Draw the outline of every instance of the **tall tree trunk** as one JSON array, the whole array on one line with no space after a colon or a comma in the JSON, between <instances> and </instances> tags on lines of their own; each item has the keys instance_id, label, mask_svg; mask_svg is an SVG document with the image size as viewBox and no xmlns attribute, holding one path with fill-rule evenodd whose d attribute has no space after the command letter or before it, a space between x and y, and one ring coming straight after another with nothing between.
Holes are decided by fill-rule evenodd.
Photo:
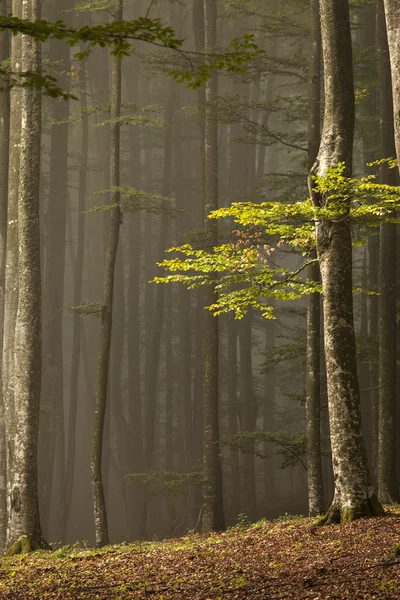
<instances>
[{"instance_id":1,"label":"tall tree trunk","mask_svg":"<svg viewBox=\"0 0 400 600\"><path fill-rule=\"evenodd\" d=\"M396 224L382 223L380 227L379 282L379 319L378 323L379 343L379 426L378 467L378 493L381 501L387 503L396 502L398 498L396 458L396 285ZM379 0L377 8L377 36L379 91L379 157L395 156L395 151L390 64L383 4L383 0ZM396 185L396 172L384 164L380 166L379 181L384 184Z\"/></svg>"},{"instance_id":2,"label":"tall tree trunk","mask_svg":"<svg viewBox=\"0 0 400 600\"><path fill-rule=\"evenodd\" d=\"M243 431L250 432L255 432L258 410L257 401L253 386L252 353L252 345L251 341L252 329L252 315L250 311L246 319L240 322L238 326L239 347L240 357L239 369L240 377L240 408L242 415L241 423ZM242 468L243 468L242 479L243 510L250 520L254 521L256 517L256 486L255 463L255 445L254 440L245 440L243 445Z\"/></svg>"},{"instance_id":3,"label":"tall tree trunk","mask_svg":"<svg viewBox=\"0 0 400 600\"><path fill-rule=\"evenodd\" d=\"M66 233L68 195L68 124L56 124L69 118L69 101L59 100L52 100L51 109L52 119L55 123L51 126L51 142L49 180L49 192L46 215L46 255L43 307L43 363L42 406L40 422L39 451L41 478L41 514L45 535L48 536L51 502L56 510L54 522L58 530L61 523L60 515L58 509L62 505L65 464L64 410L63 403L63 338L62 334L63 318ZM61 44L56 40L50 44L50 52L51 60L55 61L60 69L66 72L70 72L70 49L67 44ZM62 17L59 12L70 8L71 4L70 0L63 0L52 7L50 12L52 20ZM59 78L60 85L65 87L69 80L64 76ZM54 539L59 539L59 530Z\"/></svg>"},{"instance_id":4,"label":"tall tree trunk","mask_svg":"<svg viewBox=\"0 0 400 600\"><path fill-rule=\"evenodd\" d=\"M357 371L352 292L352 251L350 221L348 217L339 220L321 221L316 223L317 250L320 263L323 293L325 349L332 456L335 479L335 490L332 504L324 519L327 522L349 521L369 514L380 515L383 511L371 484L361 430L360 399ZM328 168L336 167L341 161L346 164L346 174L351 174L355 116L351 34L348 0L321 0L320 4L325 82L325 112L321 144L317 159L311 171L311 175L325 176ZM330 196L312 192L313 202L318 207L330 207ZM310 189L314 185L310 179Z\"/></svg>"},{"instance_id":5,"label":"tall tree trunk","mask_svg":"<svg viewBox=\"0 0 400 600\"><path fill-rule=\"evenodd\" d=\"M7 214L9 151L10 99L8 90L2 90L0 94L0 374L0 491L0 554L6 548L7 524L7 478L5 417L3 396L1 383L2 373L2 355L4 332L5 275L6 267L7 235ZM9 35L7 31L0 34L0 61L3 62L9 58ZM0 0L0 16L5 17L8 13L7 0Z\"/></svg>"},{"instance_id":6,"label":"tall tree trunk","mask_svg":"<svg viewBox=\"0 0 400 600\"><path fill-rule=\"evenodd\" d=\"M11 433L11 443L13 439L13 433L15 429L14 398L14 346L16 317L18 304L18 202L20 170L21 116L21 96L19 90L14 89L10 96L10 121L8 201L6 262L5 281L4 318L2 369L2 390L4 406L6 430L6 463L7 471L11 474L13 457L12 452L12 446L7 445L7 441ZM14 73L21 69L21 36L13 36L11 43L11 67ZM7 512L9 512L11 493L11 476L7 477ZM13 4L13 14L18 17L22 15L20 2L16 0Z\"/></svg>"},{"instance_id":7,"label":"tall tree trunk","mask_svg":"<svg viewBox=\"0 0 400 600\"><path fill-rule=\"evenodd\" d=\"M65 472L65 493L62 508L63 514L61 519L64 530L62 539L65 540L65 533L70 515L74 484L74 475L76 448L76 435L78 400L78 386L80 366L81 350L82 317L76 312L73 316L72 341L72 357L70 379L69 414L67 434L67 448ZM85 113L87 108L86 65L82 64L79 73L79 80L81 92L81 144L79 174L78 207L77 240L77 250L74 268L74 306L79 306L82 301L82 294L84 259L85 241L85 213L87 186L88 154L89 150L89 124Z\"/></svg>"},{"instance_id":8,"label":"tall tree trunk","mask_svg":"<svg viewBox=\"0 0 400 600\"><path fill-rule=\"evenodd\" d=\"M307 313L307 356L306 379L306 398L308 493L308 510L310 517L322 514L324 510L324 501L321 450L320 399L320 381L321 377L320 368L320 322L321 318L320 303L320 293L310 295ZM319 5L319 0L311 0L311 29L309 75L309 109L308 132L308 166L310 170L317 156L320 142L320 115L321 105L320 101L321 73L321 39ZM308 276L311 281L320 281L319 265L315 263L308 268Z\"/></svg>"},{"instance_id":9,"label":"tall tree trunk","mask_svg":"<svg viewBox=\"0 0 400 600\"><path fill-rule=\"evenodd\" d=\"M228 433L231 435L238 435L238 380L237 331L237 323L233 315L228 315L228 338L227 342L228 346L228 356L227 375L228 381L227 385L228 401ZM235 449L231 449L229 453L230 467L230 510L232 522L236 524L240 509L241 483L239 463L239 452Z\"/></svg>"},{"instance_id":10,"label":"tall tree trunk","mask_svg":"<svg viewBox=\"0 0 400 600\"><path fill-rule=\"evenodd\" d=\"M16 320L14 346L14 363L15 371L13 421L7 424L7 441L9 456L8 473L10 485L10 497L8 501L8 555L30 551L47 545L42 536L38 508L37 453L41 383L41 292L39 212L41 125L41 90L37 88L22 88L21 93L21 119L20 174L18 197L18 306ZM21 36L21 71L37 71L40 67L40 44L27 36ZM22 4L22 18L31 20L40 19L40 0L25 0Z\"/></svg>"},{"instance_id":11,"label":"tall tree trunk","mask_svg":"<svg viewBox=\"0 0 400 600\"><path fill-rule=\"evenodd\" d=\"M145 376L146 394L146 401L144 409L144 425L145 429L144 448L144 465L146 470L150 470L153 465L155 442L157 395L157 386L159 370L161 342L165 307L165 291L164 286L157 286L153 313L150 320L152 324L149 342L149 353L146 358ZM175 109L175 98L176 91L174 82L170 83L170 91L166 115L166 121L168 125L165 136L162 194L165 198L170 195L173 151L173 128ZM160 234L157 252L158 260L161 260L167 247L169 232L167 208L163 202L160 223ZM144 524L147 520L148 490L145 490L145 511Z\"/></svg>"},{"instance_id":12,"label":"tall tree trunk","mask_svg":"<svg viewBox=\"0 0 400 600\"><path fill-rule=\"evenodd\" d=\"M219 395L218 391L219 375L219 320L205 310L204 315L204 336L203 340L204 364L204 429L203 452L203 518L202 527L204 532L221 530L225 527L223 507L222 471L221 467L219 421ZM218 231L216 222L208 219L207 215L218 207L218 149L217 98L217 88L218 82L217 75L214 71L206 85L205 134L205 228L207 236L207 243L210 249L218 245ZM212 53L216 46L217 14L217 3L213 0L204 0L205 48L207 61L207 53ZM210 287L204 291L204 300L206 306L214 302L214 289Z\"/></svg>"},{"instance_id":13,"label":"tall tree trunk","mask_svg":"<svg viewBox=\"0 0 400 600\"><path fill-rule=\"evenodd\" d=\"M141 221L140 213L136 213L129 219L128 258L129 269L127 297L127 319L128 371L128 425L130 433L129 444L129 461L131 472L141 472L143 465L143 426L141 388L140 350L140 279ZM135 127L130 137L130 153L132 184L137 189L141 189L141 142L139 133ZM131 539L138 538L140 523L138 516L141 504L142 504L138 484L131 486L130 495L131 510L129 516L129 530ZM131 57L135 62L130 71L131 75L128 84L129 99L139 104L140 71L138 57Z\"/></svg>"},{"instance_id":14,"label":"tall tree trunk","mask_svg":"<svg viewBox=\"0 0 400 600\"><path fill-rule=\"evenodd\" d=\"M115 266L118 247L121 221L120 193L114 190L111 195L111 203L117 205L111 211L109 223L109 235L105 261L103 297L101 322L100 346L96 387L96 400L92 444L91 474L95 529L96 545L100 547L109 543L107 517L102 472L103 437L107 400L111 340ZM111 101L111 132L110 155L110 184L112 188L118 188L120 184L120 124L118 120L121 113L121 60L113 57L112 64ZM118 0L114 16L117 22L123 19L123 0Z\"/></svg>"}]
</instances>

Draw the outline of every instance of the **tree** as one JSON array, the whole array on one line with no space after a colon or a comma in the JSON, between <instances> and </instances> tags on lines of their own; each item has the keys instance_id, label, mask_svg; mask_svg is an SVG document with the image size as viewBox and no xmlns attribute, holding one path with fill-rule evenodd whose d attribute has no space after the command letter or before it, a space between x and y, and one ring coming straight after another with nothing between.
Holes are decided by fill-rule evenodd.
<instances>
[{"instance_id":1,"label":"tree","mask_svg":"<svg viewBox=\"0 0 400 600\"><path fill-rule=\"evenodd\" d=\"M320 397L320 387L321 371L320 367L321 353L320 330L321 315L320 304L320 294L316 292L310 296L307 314L307 342L306 397L307 441L308 487L309 516L314 516L322 514L324 510L324 503L321 452ZM311 169L318 154L320 139L321 54L321 39L319 5L319 0L311 0L311 28L309 78L309 99L308 148L308 168ZM308 277L313 281L320 281L319 266L316 262L309 266Z\"/></svg>"},{"instance_id":2,"label":"tree","mask_svg":"<svg viewBox=\"0 0 400 600\"><path fill-rule=\"evenodd\" d=\"M203 481L203 523L202 527L204 532L221 530L225 528L223 508L222 475L220 456L218 373L219 357L219 327L218 320L213 318L208 314L204 312L204 329L203 346L204 368L204 400ZM205 211L206 221L205 226L208 246L212 248L218 245L218 233L217 224L208 220L208 215L218 207L218 132L216 99L218 82L216 73L212 72L210 78L206 84L205 98L206 102L205 117ZM204 0L205 47L206 63L216 46L217 22L217 3L213 0ZM205 291L204 300L206 304L212 301L214 290L210 287Z\"/></svg>"},{"instance_id":3,"label":"tree","mask_svg":"<svg viewBox=\"0 0 400 600\"><path fill-rule=\"evenodd\" d=\"M37 450L41 380L41 291L39 213L40 144L41 100L40 88L23 88L20 94L20 107L21 131L17 221L18 233L18 304L16 317L14 347L14 396L7 415L7 439L8 455L7 474L9 482L8 515L8 555L48 546L42 536L39 514L37 486ZM40 69L40 44L24 34L21 40L21 71L34 71ZM39 19L40 0L31 0L22 3L22 17L26 19Z\"/></svg>"},{"instance_id":4,"label":"tree","mask_svg":"<svg viewBox=\"0 0 400 600\"><path fill-rule=\"evenodd\" d=\"M120 204L120 131L122 67L120 58L114 56L112 64L111 97L111 134L110 157L110 183L112 191L111 201L112 205L109 226L109 234L105 260L103 298L102 304L100 345L96 386L96 398L92 444L91 477L95 527L96 545L100 547L108 544L108 535L107 514L104 493L102 471L103 434L107 399L108 381L112 328L112 320L115 268L119 239L121 220L122 216ZM123 13L123 0L118 0L115 11L115 22L121 21Z\"/></svg>"},{"instance_id":5,"label":"tree","mask_svg":"<svg viewBox=\"0 0 400 600\"><path fill-rule=\"evenodd\" d=\"M272 317L272 307L265 304L265 297L291 300L319 290L318 282L304 281L301 276L302 271L316 260L311 257L315 242L321 271L324 308L324 325L329 411L335 491L331 507L321 522L349 521L367 515L382 515L384 510L375 495L370 481L360 423L360 400L357 373L352 294L352 246L350 220L360 219L360 224L376 226L380 220L391 220L399 197L398 189L373 183L373 177L367 176L358 181L349 177L351 171L354 128L354 94L349 9L347 0L324 0L321 4L321 14L325 83L325 112L321 146L310 176L311 200L290 204L267 202L257 205L250 203L236 203L212 213L211 218L231 217L246 230L247 236L239 235L239 241L220 245L211 252L195 250L189 245L178 248L187 258L166 260L162 265L173 274L155 281L178 281L193 288L212 283L213 274L218 273L217 298L208 308L216 315L233 310L240 319L250 307L261 309L265 317ZM277 266L271 258L271 236L278 236L281 242L298 249L307 258L296 271Z\"/></svg>"},{"instance_id":6,"label":"tree","mask_svg":"<svg viewBox=\"0 0 400 600\"><path fill-rule=\"evenodd\" d=\"M379 343L379 418L378 455L378 492L380 500L385 503L398 501L396 459L396 336L396 223L381 223L380 228L379 278L379 302L378 321ZM384 13L383 0L377 2L377 41L378 63L379 99L379 156L384 157L394 156L396 152L394 139L393 108L389 54ZM384 162L379 169L379 179L382 184L396 185L396 171L388 168Z\"/></svg>"},{"instance_id":7,"label":"tree","mask_svg":"<svg viewBox=\"0 0 400 600\"><path fill-rule=\"evenodd\" d=\"M326 220L316 222L316 241L322 281L324 316L325 353L327 376L330 430L335 486L334 497L330 508L324 518L326 522L350 521L362 516L383 514L383 510L372 488L361 430L360 399L357 371L352 292L352 245L349 213L350 201L343 196L339 200L344 217L330 221ZM311 171L310 187L313 188L313 175L325 176L328 169L336 167L342 161L346 166L346 174L351 174L355 115L355 107L350 23L348 0L320 0L325 86L325 106L321 146L315 163ZM311 195L315 208L329 208L331 201L329 194L313 191Z\"/></svg>"},{"instance_id":8,"label":"tree","mask_svg":"<svg viewBox=\"0 0 400 600\"><path fill-rule=\"evenodd\" d=\"M9 94L7 90L3 90L0 96L0 122L0 225L0 348L3 348L4 326L5 277L6 265L7 233L7 194L8 188L9 122L10 118L9 103ZM3 552L6 546L7 526L7 494L5 420L3 393L0 379L0 499L0 552ZM9 35L5 31L0 37L0 61L9 59ZM0 15L5 16L7 12L7 0L1 0L0 5ZM2 370L2 353L0 353L0 373Z\"/></svg>"}]
</instances>

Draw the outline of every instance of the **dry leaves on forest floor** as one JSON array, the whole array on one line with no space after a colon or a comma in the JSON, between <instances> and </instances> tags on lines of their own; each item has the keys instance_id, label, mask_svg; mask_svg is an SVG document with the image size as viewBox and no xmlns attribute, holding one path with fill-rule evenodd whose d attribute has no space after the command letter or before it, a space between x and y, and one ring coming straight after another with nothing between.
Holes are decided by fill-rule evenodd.
<instances>
[{"instance_id":1,"label":"dry leaves on forest floor","mask_svg":"<svg viewBox=\"0 0 400 600\"><path fill-rule=\"evenodd\" d=\"M394 558L394 548L400 541L400 515L393 512L382 518L366 519L338 526L314 527L310 519L291 519L275 522L260 522L245 528L239 526L224 533L205 536L196 535L160 542L110 546L101 550L61 549L51 553L38 552L32 555L0 560L0 600L56 599L61 600L106 600L110 599L199 600L336 599L400 599L400 562Z\"/></svg>"}]
</instances>

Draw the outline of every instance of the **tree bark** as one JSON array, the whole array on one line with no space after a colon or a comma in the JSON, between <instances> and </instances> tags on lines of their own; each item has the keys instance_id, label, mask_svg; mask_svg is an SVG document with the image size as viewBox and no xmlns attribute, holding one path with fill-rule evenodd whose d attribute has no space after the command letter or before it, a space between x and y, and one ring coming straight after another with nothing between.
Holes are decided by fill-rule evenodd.
<instances>
[{"instance_id":1,"label":"tree bark","mask_svg":"<svg viewBox=\"0 0 400 600\"><path fill-rule=\"evenodd\" d=\"M13 418L11 424L7 422L8 470L10 496L8 500L8 555L30 551L47 545L42 536L38 506L37 451L41 382L41 288L40 255L39 199L41 129L41 90L37 88L24 88L20 91L21 105L20 173L18 195L18 304L15 329L14 350L14 366L15 370ZM34 42L27 36L21 36L21 71L37 71L40 66L40 43ZM22 18L32 20L40 18L40 0L23 0L22 5Z\"/></svg>"},{"instance_id":2,"label":"tree bark","mask_svg":"<svg viewBox=\"0 0 400 600\"><path fill-rule=\"evenodd\" d=\"M69 118L69 101L53 99L51 103L51 119L56 122L51 126L51 142L49 176L49 191L45 221L46 225L46 245L44 273L45 274L43 304L43 346L42 407L40 419L39 454L41 498L40 509L45 535L48 537L51 503L55 510L56 539L59 539L61 520L59 510L64 495L65 449L63 393L64 386L63 359L63 318L66 232L68 197L68 124L56 124ZM68 74L70 70L70 47L66 44L60 44L57 39L50 44L50 58L57 64L57 69L61 69ZM51 5L50 12L51 21L62 17L64 11L70 8L71 4L70 0L62 0ZM64 75L58 78L58 84L65 88L69 81Z\"/></svg>"},{"instance_id":3,"label":"tree bark","mask_svg":"<svg viewBox=\"0 0 400 600\"><path fill-rule=\"evenodd\" d=\"M203 319L204 335L203 342L204 364L204 428L203 451L203 519L202 524L203 532L223 530L225 526L223 507L222 475L219 439L219 395L218 391L219 369L219 320L205 310ZM205 227L209 249L218 245L218 232L216 222L208 219L207 215L218 207L218 133L216 100L218 82L217 75L214 71L206 84L205 135ZM212 52L216 45L217 13L217 6L215 0L204 0L205 48L206 54ZM206 306L214 302L214 289L210 287L204 291L204 300Z\"/></svg>"},{"instance_id":4,"label":"tree bark","mask_svg":"<svg viewBox=\"0 0 400 600\"><path fill-rule=\"evenodd\" d=\"M67 447L65 473L65 495L63 499L63 514L62 519L64 541L70 513L73 494L76 445L76 434L78 399L78 386L80 366L81 350L82 317L78 314L73 314L72 341L72 358L70 380L69 413L67 436ZM87 186L88 154L89 150L89 126L85 113L87 106L87 98L86 65L82 64L79 73L79 80L81 92L80 102L82 119L81 128L81 143L79 177L78 206L77 241L77 250L74 268L74 306L80 305L82 301L82 294L84 259L85 243L85 213Z\"/></svg>"},{"instance_id":5,"label":"tree bark","mask_svg":"<svg viewBox=\"0 0 400 600\"><path fill-rule=\"evenodd\" d=\"M10 96L8 90L2 90L0 94L0 349L3 349L4 330L5 292L6 254L7 248L7 210L8 188L9 148L10 108ZM7 527L7 476L5 414L1 380L0 381L0 554L6 548ZM0 61L3 62L9 58L9 32L3 32L0 37ZM8 13L6 0L0 0L0 15L5 17ZM0 357L0 376L2 379L2 351Z\"/></svg>"},{"instance_id":6,"label":"tree bark","mask_svg":"<svg viewBox=\"0 0 400 600\"><path fill-rule=\"evenodd\" d=\"M378 494L381 501L385 503L398 502L396 455L396 369L397 365L396 354L396 224L380 223L379 280L378 330L379 340L379 425L378 448ZM378 0L377 11L378 88L379 92L379 157L389 157L395 155L393 115L393 104L391 90L391 79L389 53L384 14L383 0ZM383 184L396 185L396 173L394 169L389 169L382 163L379 170L379 182Z\"/></svg>"},{"instance_id":7,"label":"tree bark","mask_svg":"<svg viewBox=\"0 0 400 600\"><path fill-rule=\"evenodd\" d=\"M370 479L361 429L360 398L357 371L352 292L352 250L350 219L342 216L338 219L320 221L316 223L317 251L320 264L323 293L325 349L332 456L335 484L334 497L330 508L321 522L350 521L363 516L383 514L383 509L375 495ZM325 78L325 112L321 144L317 159L311 171L311 175L325 176L328 168L333 168L343 161L346 166L346 175L351 174L355 118L352 49L348 0L320 0L322 40ZM312 192L313 202L318 207L330 207L329 196ZM348 199L342 199L343 209L349 210ZM310 189L314 185L310 177Z\"/></svg>"},{"instance_id":8,"label":"tree bark","mask_svg":"<svg viewBox=\"0 0 400 600\"><path fill-rule=\"evenodd\" d=\"M323 481L321 453L320 398L320 354L321 350L320 335L320 322L321 318L320 301L320 293L310 295L307 313L307 355L306 378L306 403L308 490L308 508L309 516L323 515L324 507ZM320 143L321 77L321 41L319 0L311 0L311 30L309 72L309 102L308 125L308 168L312 168L318 153ZM320 281L319 265L315 263L308 268L308 278L312 281Z\"/></svg>"},{"instance_id":9,"label":"tree bark","mask_svg":"<svg viewBox=\"0 0 400 600\"><path fill-rule=\"evenodd\" d=\"M102 470L103 438L107 400L112 324L115 266L118 247L121 221L120 193L114 190L111 195L111 202L117 206L111 210L109 225L109 235L105 263L99 358L96 386L96 399L92 443L91 474L96 543L97 547L107 545L109 540L106 508L103 483ZM113 57L112 68L111 97L111 132L110 155L110 187L120 187L120 124L117 120L121 113L121 60ZM123 17L123 0L118 0L115 13L115 20L120 21Z\"/></svg>"},{"instance_id":10,"label":"tree bark","mask_svg":"<svg viewBox=\"0 0 400 600\"><path fill-rule=\"evenodd\" d=\"M396 0L384 0L384 4L390 60L391 70L393 102L395 141L396 151L397 157L400 158L400 42L400 3ZM399 171L400 169L400 160L399 162Z\"/></svg>"}]
</instances>

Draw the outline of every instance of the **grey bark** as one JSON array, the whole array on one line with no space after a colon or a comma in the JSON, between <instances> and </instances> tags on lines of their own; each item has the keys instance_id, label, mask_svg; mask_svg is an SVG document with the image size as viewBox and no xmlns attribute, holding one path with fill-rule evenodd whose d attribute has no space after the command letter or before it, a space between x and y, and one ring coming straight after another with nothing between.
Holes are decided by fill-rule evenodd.
<instances>
[{"instance_id":1,"label":"grey bark","mask_svg":"<svg viewBox=\"0 0 400 600\"><path fill-rule=\"evenodd\" d=\"M379 416L378 461L378 492L380 500L386 504L398 501L396 454L396 281L396 224L380 223L379 280L379 312L378 323L379 345ZM390 64L384 13L383 0L379 0L377 7L377 34L379 101L379 157L395 156L395 151ZM383 184L396 185L396 172L384 164L380 166L379 181Z\"/></svg>"},{"instance_id":2,"label":"grey bark","mask_svg":"<svg viewBox=\"0 0 400 600\"><path fill-rule=\"evenodd\" d=\"M4 405L6 429L6 469L11 472L13 457L13 434L15 427L14 402L14 342L16 315L18 303L18 202L20 167L21 119L21 96L18 90L14 89L10 95L10 129L9 152L8 203L7 226L6 259L4 309L4 321L2 367L2 392ZM11 46L11 67L14 72L21 71L21 36L12 37ZM7 477L7 513L9 509L11 494L11 478ZM19 1L15 1L12 6L14 15L21 17L21 5Z\"/></svg>"},{"instance_id":3,"label":"grey bark","mask_svg":"<svg viewBox=\"0 0 400 600\"><path fill-rule=\"evenodd\" d=\"M0 373L2 378L2 355L4 332L5 275L6 267L7 233L7 216L9 148L10 102L10 98L8 90L2 90L0 94ZM5 426L5 415L2 388L0 378L0 554L6 547L7 523L7 476ZM9 35L7 31L0 34L0 62L9 59ZM6 0L0 0L0 16L6 16L8 13Z\"/></svg>"},{"instance_id":4,"label":"grey bark","mask_svg":"<svg viewBox=\"0 0 400 600\"><path fill-rule=\"evenodd\" d=\"M370 479L361 429L360 399L357 370L352 295L352 252L350 219L342 218L316 222L317 250L320 263L323 293L325 350L332 457L335 482L335 491L331 506L325 517L326 522L348 521L370 514L383 514L383 509L375 495ZM320 0L325 86L325 112L321 144L317 159L310 173L325 176L328 168L336 167L340 161L346 164L346 174L351 174L355 116L352 50L348 0ZM313 192L312 197L316 206L330 206L329 197ZM343 199L343 208L349 211L348 200Z\"/></svg>"},{"instance_id":5,"label":"grey bark","mask_svg":"<svg viewBox=\"0 0 400 600\"><path fill-rule=\"evenodd\" d=\"M15 369L13 419L7 426L9 495L8 502L8 555L48 546L42 537L38 506L37 451L41 385L41 288L40 255L39 198L40 163L41 90L37 88L27 88L20 91L21 105L20 175L18 194L18 304L15 329L14 350L14 365ZM21 71L36 71L40 66L40 45L27 36L21 36ZM33 20L40 18L40 4L38 0L23 0L22 5L22 18Z\"/></svg>"},{"instance_id":6,"label":"grey bark","mask_svg":"<svg viewBox=\"0 0 400 600\"><path fill-rule=\"evenodd\" d=\"M109 222L109 235L105 261L100 343L96 388L96 399L92 443L91 473L96 545L100 547L109 543L108 533L107 515L104 491L102 469L103 439L105 416L107 403L108 381L112 327L112 320L115 266L118 247L121 221L120 194L117 190L111 193L111 202L117 206L112 209ZM118 120L121 113L121 61L115 57L112 62L111 105L110 179L111 187L116 188L120 185L120 124ZM115 20L122 20L123 12L123 0L119 0L115 12Z\"/></svg>"}]
</instances>

